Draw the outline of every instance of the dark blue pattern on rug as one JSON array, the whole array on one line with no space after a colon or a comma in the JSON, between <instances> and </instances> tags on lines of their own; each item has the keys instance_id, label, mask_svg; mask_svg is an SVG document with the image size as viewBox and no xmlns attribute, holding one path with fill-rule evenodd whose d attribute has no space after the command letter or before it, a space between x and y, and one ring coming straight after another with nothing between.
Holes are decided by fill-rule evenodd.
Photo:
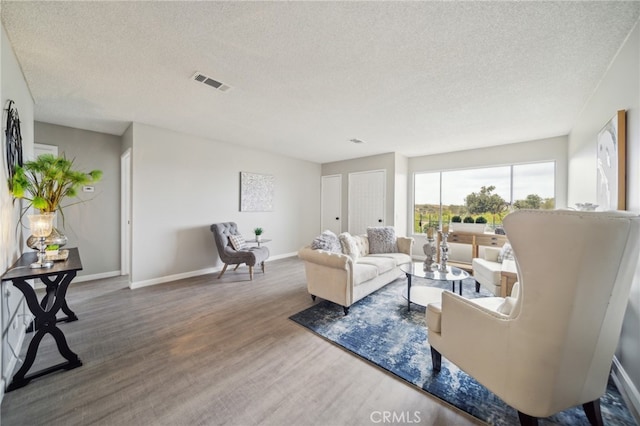
<instances>
[{"instance_id":1,"label":"dark blue pattern on rug","mask_svg":"<svg viewBox=\"0 0 640 426\"><path fill-rule=\"evenodd\" d=\"M294 321L359 356L385 369L412 384L474 416L492 425L507 426L519 424L517 412L488 390L443 357L441 373L437 374L432 373L430 350L427 340L427 330L425 324L425 308L412 304L410 313L402 293L406 288L406 279L399 279L351 306L349 315L344 316L342 307L326 301L320 301L309 308L290 317ZM611 379L607 392L601 399L601 409L604 423L608 425L637 425ZM575 407L540 421L540 425L590 425L581 407ZM480 294L475 293L475 280L469 279L464 281L463 292L464 297L480 297L490 295L482 288ZM443 288L451 289L449 285Z\"/></svg>"}]
</instances>

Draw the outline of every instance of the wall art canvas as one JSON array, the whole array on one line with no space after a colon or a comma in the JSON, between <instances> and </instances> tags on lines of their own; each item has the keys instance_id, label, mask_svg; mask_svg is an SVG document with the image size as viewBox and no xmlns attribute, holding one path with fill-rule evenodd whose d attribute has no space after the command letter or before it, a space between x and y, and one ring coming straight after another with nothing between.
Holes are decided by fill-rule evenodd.
<instances>
[{"instance_id":1,"label":"wall art canvas","mask_svg":"<svg viewBox=\"0 0 640 426\"><path fill-rule=\"evenodd\" d=\"M253 211L256 212L264 212L273 211L273 206L275 182L275 178L273 175L244 172L240 172L240 211L247 212Z\"/></svg>"},{"instance_id":2,"label":"wall art canvas","mask_svg":"<svg viewBox=\"0 0 640 426\"><path fill-rule=\"evenodd\" d=\"M597 138L597 203L601 210L626 210L626 112L621 110L599 131Z\"/></svg>"}]
</instances>

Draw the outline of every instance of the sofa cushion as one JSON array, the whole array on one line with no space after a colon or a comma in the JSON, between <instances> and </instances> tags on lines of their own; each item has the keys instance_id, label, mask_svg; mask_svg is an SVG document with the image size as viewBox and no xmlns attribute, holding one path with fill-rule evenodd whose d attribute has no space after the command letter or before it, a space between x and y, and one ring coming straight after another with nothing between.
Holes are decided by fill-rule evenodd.
<instances>
[{"instance_id":1,"label":"sofa cushion","mask_svg":"<svg viewBox=\"0 0 640 426\"><path fill-rule=\"evenodd\" d=\"M371 254L367 257L382 257L395 259L394 260L397 266L404 264L408 264L412 262L412 258L408 255L403 253L385 253L381 254Z\"/></svg>"},{"instance_id":2,"label":"sofa cushion","mask_svg":"<svg viewBox=\"0 0 640 426\"><path fill-rule=\"evenodd\" d=\"M349 232L343 232L338 236L342 249L342 253L347 255L353 259L351 260L357 260L360 254L360 252L354 239Z\"/></svg>"},{"instance_id":3,"label":"sofa cushion","mask_svg":"<svg viewBox=\"0 0 640 426\"><path fill-rule=\"evenodd\" d=\"M376 257L371 255L364 257L358 259L357 264L363 264L375 266L378 272L378 275L382 274L395 268L396 266L396 262L393 258L389 257Z\"/></svg>"},{"instance_id":4,"label":"sofa cushion","mask_svg":"<svg viewBox=\"0 0 640 426\"><path fill-rule=\"evenodd\" d=\"M371 227L367 228L367 234L369 242L369 251L371 254L384 253L394 253L398 251L396 240L395 229L389 225L385 227Z\"/></svg>"},{"instance_id":5,"label":"sofa cushion","mask_svg":"<svg viewBox=\"0 0 640 426\"><path fill-rule=\"evenodd\" d=\"M247 245L242 235L230 235L229 237L229 241L233 248L237 251L242 250L247 248Z\"/></svg>"},{"instance_id":6,"label":"sofa cushion","mask_svg":"<svg viewBox=\"0 0 640 426\"><path fill-rule=\"evenodd\" d=\"M472 266L474 278L478 281L490 282L494 285L500 285L501 279L501 275L502 265L496 262L492 262L481 258L474 258L472 262Z\"/></svg>"},{"instance_id":7,"label":"sofa cushion","mask_svg":"<svg viewBox=\"0 0 640 426\"><path fill-rule=\"evenodd\" d=\"M378 276L378 270L375 265L365 264L356 261L353 268L354 280L354 286L356 286L373 279Z\"/></svg>"},{"instance_id":8,"label":"sofa cushion","mask_svg":"<svg viewBox=\"0 0 640 426\"><path fill-rule=\"evenodd\" d=\"M311 244L311 248L315 250L324 250L336 253L341 253L342 251L340 242L336 234L329 230L325 230L325 231L314 239Z\"/></svg>"}]
</instances>

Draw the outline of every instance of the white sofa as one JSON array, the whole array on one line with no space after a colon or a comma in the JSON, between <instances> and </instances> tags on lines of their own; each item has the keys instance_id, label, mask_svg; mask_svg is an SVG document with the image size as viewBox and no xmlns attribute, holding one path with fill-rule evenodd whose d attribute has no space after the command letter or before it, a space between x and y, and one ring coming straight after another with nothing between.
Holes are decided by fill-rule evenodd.
<instances>
[{"instance_id":1,"label":"white sofa","mask_svg":"<svg viewBox=\"0 0 640 426\"><path fill-rule=\"evenodd\" d=\"M515 261L512 256L508 255L501 257L501 252L505 251L504 249L495 247L483 247L479 252L480 257L472 259L473 278L478 282L476 290L479 290L478 284L480 285L488 290L496 296L502 296L506 295L502 288L502 273L507 272L513 274L517 274ZM505 244L505 248L510 247L508 244Z\"/></svg>"},{"instance_id":2,"label":"white sofa","mask_svg":"<svg viewBox=\"0 0 640 426\"><path fill-rule=\"evenodd\" d=\"M351 305L371 293L400 277L405 275L399 268L401 264L412 263L411 252L414 241L411 237L396 237L398 252L374 254L369 253L369 241L366 235L352 237L357 245L357 254L353 255L316 249L307 246L299 250L298 257L304 261L308 291L314 300L316 296L343 306L346 315Z\"/></svg>"}]
</instances>

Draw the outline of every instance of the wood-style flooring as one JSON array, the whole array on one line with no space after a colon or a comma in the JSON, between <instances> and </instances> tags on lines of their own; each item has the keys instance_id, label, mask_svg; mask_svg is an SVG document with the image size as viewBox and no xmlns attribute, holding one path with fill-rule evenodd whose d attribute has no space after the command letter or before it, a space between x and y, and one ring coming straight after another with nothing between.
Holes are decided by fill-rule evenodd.
<instances>
[{"instance_id":1,"label":"wood-style flooring","mask_svg":"<svg viewBox=\"0 0 640 426\"><path fill-rule=\"evenodd\" d=\"M220 279L211 274L130 291L124 277L71 284L67 297L69 306L79 316L79 321L60 324L71 349L78 354L84 365L74 370L57 372L35 380L25 387L6 394L2 402L0 422L3 426L26 425L258 425L360 425L400 423L428 425L469 425L482 423L327 341L287 319L291 315L313 304L306 290L303 264L296 257L266 263L266 274L256 272L251 282L247 266L228 272ZM63 361L48 335L42 342L34 370ZM27 334L22 350L23 357L32 334Z\"/></svg>"}]
</instances>

